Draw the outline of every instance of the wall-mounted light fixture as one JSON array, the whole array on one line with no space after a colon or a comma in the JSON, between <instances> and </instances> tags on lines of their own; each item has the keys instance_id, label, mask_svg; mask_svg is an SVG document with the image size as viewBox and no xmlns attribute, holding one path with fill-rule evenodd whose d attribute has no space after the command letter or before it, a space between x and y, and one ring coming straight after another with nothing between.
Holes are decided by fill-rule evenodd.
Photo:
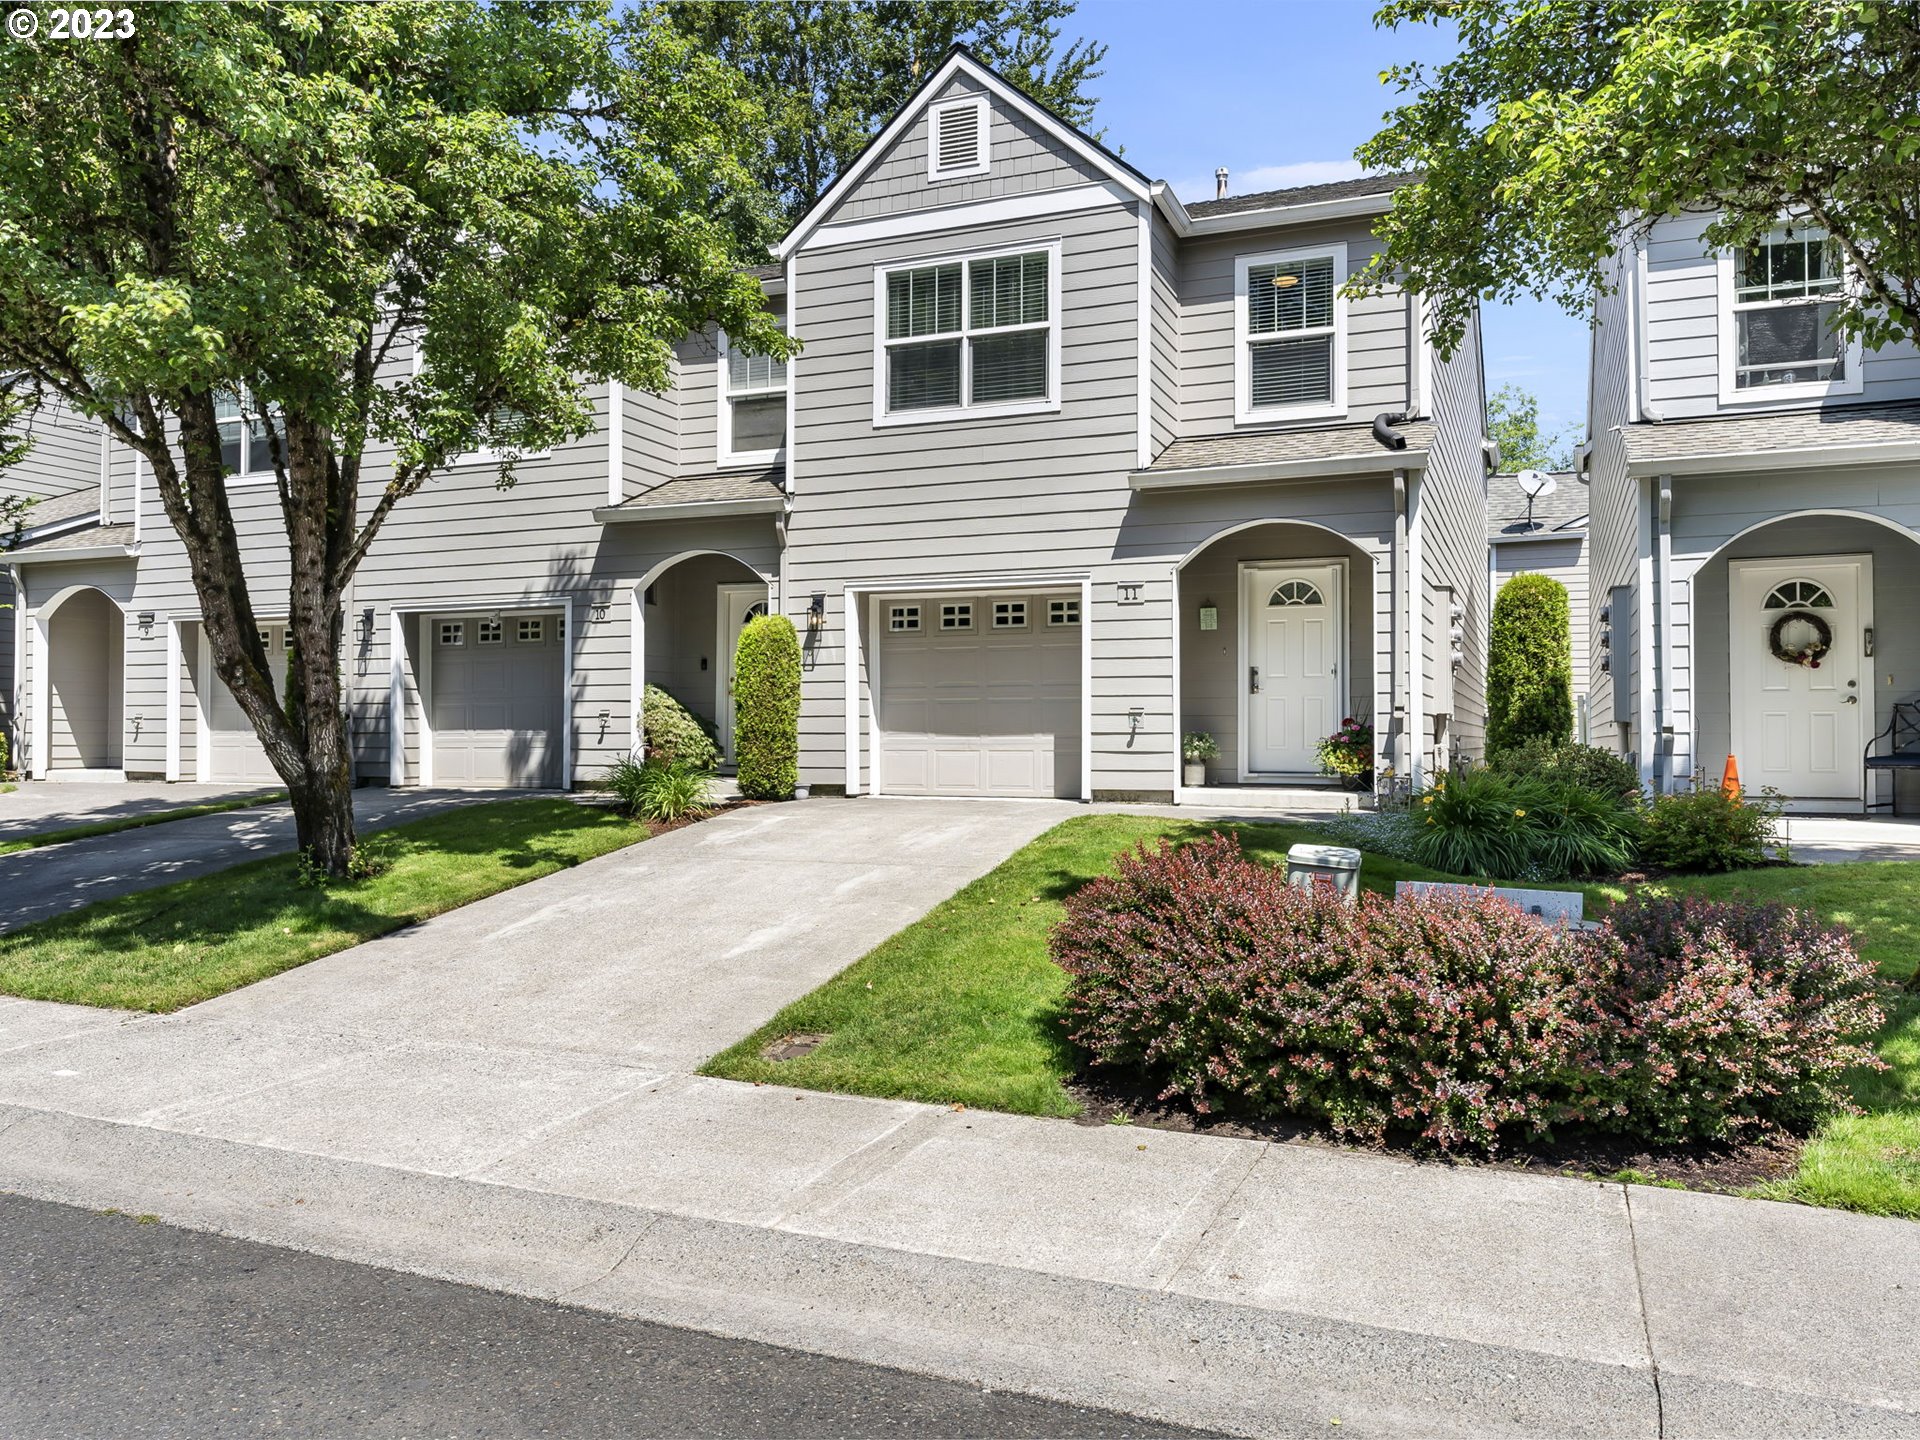
<instances>
[{"instance_id":1,"label":"wall-mounted light fixture","mask_svg":"<svg viewBox=\"0 0 1920 1440\"><path fill-rule=\"evenodd\" d=\"M810 634L817 634L824 631L826 623L826 598L824 592L812 592L806 614L806 627Z\"/></svg>"},{"instance_id":2,"label":"wall-mounted light fixture","mask_svg":"<svg viewBox=\"0 0 1920 1440\"><path fill-rule=\"evenodd\" d=\"M1219 620L1219 610L1211 598L1202 601L1198 613L1198 628L1203 632L1217 631Z\"/></svg>"}]
</instances>

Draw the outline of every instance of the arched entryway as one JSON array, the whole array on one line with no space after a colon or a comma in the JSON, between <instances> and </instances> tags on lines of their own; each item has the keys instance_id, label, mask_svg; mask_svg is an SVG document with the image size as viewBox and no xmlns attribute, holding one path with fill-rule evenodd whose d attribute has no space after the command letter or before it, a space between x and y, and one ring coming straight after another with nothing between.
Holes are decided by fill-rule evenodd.
<instances>
[{"instance_id":1,"label":"arched entryway","mask_svg":"<svg viewBox=\"0 0 1920 1440\"><path fill-rule=\"evenodd\" d=\"M120 607L101 590L81 586L59 596L38 610L37 623L45 682L40 688L41 743L34 770L39 775L81 772L120 772L123 764L124 617Z\"/></svg>"},{"instance_id":2,"label":"arched entryway","mask_svg":"<svg viewBox=\"0 0 1920 1440\"><path fill-rule=\"evenodd\" d=\"M770 601L769 578L732 555L716 551L694 551L677 556L656 566L636 587L634 599L637 691L649 684L663 690L714 730L726 765L733 762L732 706L733 662L739 634L750 618L767 612ZM636 695L635 731L643 725Z\"/></svg>"},{"instance_id":3,"label":"arched entryway","mask_svg":"<svg viewBox=\"0 0 1920 1440\"><path fill-rule=\"evenodd\" d=\"M1220 753L1207 767L1208 783L1287 782L1316 775L1318 745L1348 714L1371 719L1376 707L1375 567L1370 553L1329 529L1302 522L1258 522L1216 535L1182 560L1177 573L1176 601L1179 635L1179 734L1211 734Z\"/></svg>"}]
</instances>

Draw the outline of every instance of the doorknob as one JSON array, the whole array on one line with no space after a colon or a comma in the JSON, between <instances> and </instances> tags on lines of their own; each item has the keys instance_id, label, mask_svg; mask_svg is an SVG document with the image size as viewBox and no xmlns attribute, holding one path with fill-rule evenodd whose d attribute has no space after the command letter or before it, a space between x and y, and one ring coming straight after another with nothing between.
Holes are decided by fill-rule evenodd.
<instances>
[{"instance_id":1,"label":"doorknob","mask_svg":"<svg viewBox=\"0 0 1920 1440\"><path fill-rule=\"evenodd\" d=\"M1259 693L1260 688L1258 667L1249 666L1249 694Z\"/></svg>"},{"instance_id":2,"label":"doorknob","mask_svg":"<svg viewBox=\"0 0 1920 1440\"><path fill-rule=\"evenodd\" d=\"M1845 703L1856 706L1859 702L1858 696L1854 694L1849 694L1844 697Z\"/></svg>"}]
</instances>

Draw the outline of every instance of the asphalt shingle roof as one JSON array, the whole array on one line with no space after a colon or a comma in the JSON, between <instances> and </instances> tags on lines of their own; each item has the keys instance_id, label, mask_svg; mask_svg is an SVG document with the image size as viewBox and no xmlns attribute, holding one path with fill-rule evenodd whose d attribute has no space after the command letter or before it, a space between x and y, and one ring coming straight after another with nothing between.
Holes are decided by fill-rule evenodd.
<instances>
[{"instance_id":1,"label":"asphalt shingle roof","mask_svg":"<svg viewBox=\"0 0 1920 1440\"><path fill-rule=\"evenodd\" d=\"M1489 538L1498 539L1530 535L1547 538L1557 533L1582 532L1586 529L1588 516L1587 490L1572 472L1554 472L1555 489L1534 499L1532 510L1533 524L1527 524L1528 504L1514 473L1501 473L1489 477L1487 520Z\"/></svg>"},{"instance_id":2,"label":"asphalt shingle roof","mask_svg":"<svg viewBox=\"0 0 1920 1440\"><path fill-rule=\"evenodd\" d=\"M98 513L100 494L98 485L91 485L63 494L41 498L28 509L21 523L29 530L42 526Z\"/></svg>"},{"instance_id":3,"label":"asphalt shingle roof","mask_svg":"<svg viewBox=\"0 0 1920 1440\"><path fill-rule=\"evenodd\" d=\"M1396 428L1409 440L1406 451L1387 450L1374 439L1369 426L1345 426L1231 434L1175 440L1148 467L1149 473L1226 466L1378 457L1382 470L1392 468L1394 457L1429 450L1435 430L1430 421L1411 421Z\"/></svg>"},{"instance_id":4,"label":"asphalt shingle roof","mask_svg":"<svg viewBox=\"0 0 1920 1440\"><path fill-rule=\"evenodd\" d=\"M1629 464L1644 466L1711 455L1831 449L1920 440L1920 401L1830 406L1817 409L1653 424L1641 423L1623 428Z\"/></svg>"},{"instance_id":5,"label":"asphalt shingle roof","mask_svg":"<svg viewBox=\"0 0 1920 1440\"><path fill-rule=\"evenodd\" d=\"M131 546L136 538L132 524L101 526L96 524L82 527L21 545L11 550L0 552L0 561L108 546Z\"/></svg>"},{"instance_id":6,"label":"asphalt shingle roof","mask_svg":"<svg viewBox=\"0 0 1920 1440\"><path fill-rule=\"evenodd\" d=\"M1250 193L1219 200L1204 201L1187 204L1185 208L1189 216L1196 219L1214 216L1301 205L1361 196L1389 194L1401 187L1424 180L1424 172L1413 171L1362 177L1350 180Z\"/></svg>"},{"instance_id":7,"label":"asphalt shingle roof","mask_svg":"<svg viewBox=\"0 0 1920 1440\"><path fill-rule=\"evenodd\" d=\"M667 481L623 502L617 509L632 511L682 504L761 500L779 498L784 494L784 467L774 467L764 472L726 473L688 477Z\"/></svg>"}]
</instances>

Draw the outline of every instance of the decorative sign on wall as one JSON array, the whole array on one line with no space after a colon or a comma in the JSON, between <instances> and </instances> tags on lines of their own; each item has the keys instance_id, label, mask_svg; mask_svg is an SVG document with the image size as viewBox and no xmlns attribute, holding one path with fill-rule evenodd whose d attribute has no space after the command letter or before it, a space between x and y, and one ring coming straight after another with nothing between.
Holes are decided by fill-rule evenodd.
<instances>
[{"instance_id":1,"label":"decorative sign on wall","mask_svg":"<svg viewBox=\"0 0 1920 1440\"><path fill-rule=\"evenodd\" d=\"M1218 631L1219 612L1217 606L1209 601L1201 606L1198 613L1199 621L1199 629L1203 632Z\"/></svg>"},{"instance_id":2,"label":"decorative sign on wall","mask_svg":"<svg viewBox=\"0 0 1920 1440\"><path fill-rule=\"evenodd\" d=\"M1116 582L1116 593L1117 603L1124 604L1138 604L1143 603L1142 591L1144 582Z\"/></svg>"}]
</instances>

